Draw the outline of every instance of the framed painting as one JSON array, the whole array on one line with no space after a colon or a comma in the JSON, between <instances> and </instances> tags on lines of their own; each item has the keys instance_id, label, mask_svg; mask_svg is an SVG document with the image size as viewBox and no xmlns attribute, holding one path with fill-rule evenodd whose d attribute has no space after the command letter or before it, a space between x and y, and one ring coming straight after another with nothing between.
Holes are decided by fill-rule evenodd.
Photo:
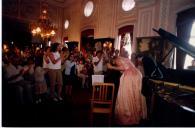
<instances>
[{"instance_id":1,"label":"framed painting","mask_svg":"<svg viewBox=\"0 0 195 128\"><path fill-rule=\"evenodd\" d=\"M137 40L137 53L140 54L151 56L156 60L159 61L163 60L162 59L164 54L163 53L165 45L164 46L164 41L161 37L155 36L151 37L138 37Z\"/></svg>"}]
</instances>

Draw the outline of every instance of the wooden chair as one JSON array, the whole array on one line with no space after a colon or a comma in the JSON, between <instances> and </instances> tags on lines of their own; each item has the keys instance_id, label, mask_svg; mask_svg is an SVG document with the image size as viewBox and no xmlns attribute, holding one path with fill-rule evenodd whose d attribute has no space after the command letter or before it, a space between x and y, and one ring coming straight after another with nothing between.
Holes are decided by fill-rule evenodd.
<instances>
[{"instance_id":1,"label":"wooden chair","mask_svg":"<svg viewBox=\"0 0 195 128\"><path fill-rule=\"evenodd\" d=\"M93 114L96 113L108 114L109 116L109 126L111 126L111 122L113 107L114 91L115 88L113 83L99 83L95 82L97 83L93 83L92 87L93 87L91 103L91 122L93 125Z\"/></svg>"}]
</instances>

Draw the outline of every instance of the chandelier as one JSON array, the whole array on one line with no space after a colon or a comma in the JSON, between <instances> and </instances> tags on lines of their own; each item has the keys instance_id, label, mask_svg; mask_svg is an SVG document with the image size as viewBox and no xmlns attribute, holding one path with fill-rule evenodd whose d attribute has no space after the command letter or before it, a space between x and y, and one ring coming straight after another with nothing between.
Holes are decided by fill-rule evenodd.
<instances>
[{"instance_id":1,"label":"chandelier","mask_svg":"<svg viewBox=\"0 0 195 128\"><path fill-rule=\"evenodd\" d=\"M50 20L48 14L48 4L45 2L40 2L40 14L39 19L35 22L31 23L30 26L31 32L33 36L41 36L43 38L48 38L55 35L56 34L56 30L57 30L55 26Z\"/></svg>"}]
</instances>

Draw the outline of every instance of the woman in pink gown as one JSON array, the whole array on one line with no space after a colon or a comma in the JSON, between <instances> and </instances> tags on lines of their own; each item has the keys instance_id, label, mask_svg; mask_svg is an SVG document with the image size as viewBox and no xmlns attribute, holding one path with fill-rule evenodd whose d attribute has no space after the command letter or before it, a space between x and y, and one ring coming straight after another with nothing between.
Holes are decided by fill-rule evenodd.
<instances>
[{"instance_id":1,"label":"woman in pink gown","mask_svg":"<svg viewBox=\"0 0 195 128\"><path fill-rule=\"evenodd\" d=\"M120 79L120 84L116 101L115 108L115 115L116 123L120 125L130 125L139 124L139 123L141 119L145 119L147 115L147 112L145 98L142 96L141 91L142 80L142 76L139 70L137 69L136 68L130 60L130 59L122 57L118 57L113 61L115 62L117 66L113 66L109 64L108 63L108 68L121 71L123 73Z\"/></svg>"}]
</instances>

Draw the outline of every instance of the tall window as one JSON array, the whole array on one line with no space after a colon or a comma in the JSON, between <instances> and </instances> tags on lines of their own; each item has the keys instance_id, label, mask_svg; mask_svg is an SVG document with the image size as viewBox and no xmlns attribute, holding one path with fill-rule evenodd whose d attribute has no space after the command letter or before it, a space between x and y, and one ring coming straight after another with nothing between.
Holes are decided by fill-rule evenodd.
<instances>
[{"instance_id":1,"label":"tall window","mask_svg":"<svg viewBox=\"0 0 195 128\"><path fill-rule=\"evenodd\" d=\"M133 0L123 0L122 3L122 8L124 11L128 11L132 10L135 6L135 1Z\"/></svg>"},{"instance_id":2,"label":"tall window","mask_svg":"<svg viewBox=\"0 0 195 128\"><path fill-rule=\"evenodd\" d=\"M84 15L87 17L91 16L92 13L94 8L94 5L92 1L88 1L85 6L84 9Z\"/></svg>"},{"instance_id":3,"label":"tall window","mask_svg":"<svg viewBox=\"0 0 195 128\"><path fill-rule=\"evenodd\" d=\"M122 50L128 51L127 52L130 59L132 51L131 47L133 38L133 30L134 26L132 25L128 25L120 28L119 29L118 36L115 43L115 48L121 51L120 52L121 54Z\"/></svg>"},{"instance_id":4,"label":"tall window","mask_svg":"<svg viewBox=\"0 0 195 128\"><path fill-rule=\"evenodd\" d=\"M195 47L195 22L194 20L192 27L189 41L189 44ZM188 55L186 55L184 66L184 69L187 69L189 65L190 67L192 64L192 60L195 59L195 58L192 57Z\"/></svg>"}]
</instances>

